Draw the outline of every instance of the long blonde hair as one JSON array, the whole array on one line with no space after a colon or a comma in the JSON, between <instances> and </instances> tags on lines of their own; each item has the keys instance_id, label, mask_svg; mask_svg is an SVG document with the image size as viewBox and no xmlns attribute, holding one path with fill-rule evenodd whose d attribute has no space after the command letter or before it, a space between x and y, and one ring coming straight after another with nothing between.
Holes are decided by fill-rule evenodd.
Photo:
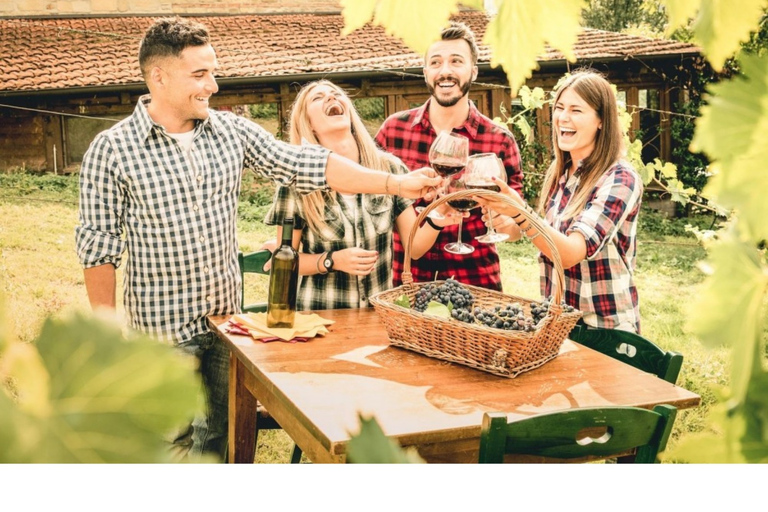
<instances>
[{"instance_id":1,"label":"long blonde hair","mask_svg":"<svg viewBox=\"0 0 768 512\"><path fill-rule=\"evenodd\" d=\"M359 163L368 168L387 172L391 172L393 161L390 155L379 150L345 91L328 80L319 80L307 84L301 89L294 102L291 111L289 131L291 144L301 144L304 139L313 144L320 144L311 126L307 112L307 106L310 93L317 87L325 85L340 93L340 99L345 105L351 119L351 132L359 151ZM325 211L328 206L329 201L336 201L335 193L329 194L322 191L314 191L301 197L307 224L313 231L326 237L332 236L325 222Z\"/></svg>"},{"instance_id":2,"label":"long blonde hair","mask_svg":"<svg viewBox=\"0 0 768 512\"><path fill-rule=\"evenodd\" d=\"M563 92L570 88L590 106L596 111L602 125L595 136L595 145L591 154L581 162L582 173L578 187L562 215L566 219L571 218L579 213L585 206L590 194L600 177L621 158L623 150L623 137L619 121L616 98L610 83L599 73L590 69L576 71L563 82L557 92L554 105L558 102ZM555 156L545 175L539 200L539 212L545 213L558 182L573 163L570 153L559 149L556 125L552 122L552 144Z\"/></svg>"}]
</instances>

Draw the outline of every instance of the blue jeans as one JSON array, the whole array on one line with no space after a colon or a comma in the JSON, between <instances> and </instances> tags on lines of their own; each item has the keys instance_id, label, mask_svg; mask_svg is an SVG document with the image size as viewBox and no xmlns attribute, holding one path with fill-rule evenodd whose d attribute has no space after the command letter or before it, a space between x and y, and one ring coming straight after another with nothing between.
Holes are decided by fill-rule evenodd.
<instances>
[{"instance_id":1,"label":"blue jeans","mask_svg":"<svg viewBox=\"0 0 768 512\"><path fill-rule=\"evenodd\" d=\"M211 456L220 461L224 461L227 448L228 428L228 401L229 349L217 337L214 333L210 332L195 337L188 341L180 343L177 347L185 352L196 357L199 362L199 371L202 377L205 399L205 412L196 416L193 421L191 427L192 446L189 452L191 460L199 459L201 455Z\"/></svg>"}]
</instances>

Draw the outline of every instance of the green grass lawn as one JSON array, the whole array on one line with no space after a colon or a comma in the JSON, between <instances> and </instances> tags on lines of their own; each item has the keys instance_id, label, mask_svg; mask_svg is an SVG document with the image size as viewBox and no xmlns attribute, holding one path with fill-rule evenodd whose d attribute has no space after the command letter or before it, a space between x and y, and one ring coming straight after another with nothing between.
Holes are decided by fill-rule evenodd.
<instances>
[{"instance_id":1,"label":"green grass lawn","mask_svg":"<svg viewBox=\"0 0 768 512\"><path fill-rule=\"evenodd\" d=\"M74 251L74 229L77 219L77 176L35 176L21 173L0 174L0 286L13 335L23 341L32 341L48 315L63 316L75 311L88 311L88 304L82 274ZM643 334L666 349L679 351L686 357L678 383L702 396L702 407L681 411L676 422L671 445L688 433L705 429L704 414L714 401L714 389L727 383L728 352L725 348L714 350L705 349L684 329L687 305L691 303L703 278L696 264L705 257L705 252L681 227L686 221L664 222L653 213L645 212L639 235L637 282L641 303ZM238 225L241 248L245 251L256 250L264 240L274 237L274 230L261 222L271 199L270 189L249 175L244 181L244 192L240 207ZM534 248L529 242L500 244L504 288L506 293L531 298L538 297L538 265ZM258 462L288 462L291 440L281 431L267 431L259 440ZM245 294L250 297L266 296L267 277L248 275ZM709 220L700 218L702 225Z\"/></svg>"}]
</instances>

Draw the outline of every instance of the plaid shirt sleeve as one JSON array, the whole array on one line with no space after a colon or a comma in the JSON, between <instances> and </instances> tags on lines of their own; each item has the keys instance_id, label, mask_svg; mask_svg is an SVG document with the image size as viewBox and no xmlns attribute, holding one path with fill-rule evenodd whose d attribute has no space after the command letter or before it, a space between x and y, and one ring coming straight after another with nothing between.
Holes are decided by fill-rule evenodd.
<instances>
[{"instance_id":1,"label":"plaid shirt sleeve","mask_svg":"<svg viewBox=\"0 0 768 512\"><path fill-rule=\"evenodd\" d=\"M273 205L265 216L264 223L267 225L281 226L285 218L292 217L296 223L299 217L297 198L288 187L277 187L273 199Z\"/></svg>"},{"instance_id":2,"label":"plaid shirt sleeve","mask_svg":"<svg viewBox=\"0 0 768 512\"><path fill-rule=\"evenodd\" d=\"M330 151L322 146L305 144L300 145L293 145L278 140L271 134L257 124L244 118L228 113L234 118L245 149L245 166L251 169L283 186L294 186L297 192L304 194L314 191L328 188L325 176L325 172Z\"/></svg>"},{"instance_id":3,"label":"plaid shirt sleeve","mask_svg":"<svg viewBox=\"0 0 768 512\"><path fill-rule=\"evenodd\" d=\"M643 187L636 174L620 164L613 173L607 173L596 186L596 192L580 215L574 219L566 234L576 231L580 232L585 238L587 247L587 259L592 259L601 251L605 244L615 236L629 214L635 210L641 198Z\"/></svg>"},{"instance_id":4,"label":"plaid shirt sleeve","mask_svg":"<svg viewBox=\"0 0 768 512\"><path fill-rule=\"evenodd\" d=\"M100 134L93 142L83 158L80 174L80 198L79 221L75 231L77 255L83 267L88 268L110 263L119 268L126 244L122 236L123 232L122 223L124 199L123 189L117 177L117 162L109 138L104 134Z\"/></svg>"}]
</instances>

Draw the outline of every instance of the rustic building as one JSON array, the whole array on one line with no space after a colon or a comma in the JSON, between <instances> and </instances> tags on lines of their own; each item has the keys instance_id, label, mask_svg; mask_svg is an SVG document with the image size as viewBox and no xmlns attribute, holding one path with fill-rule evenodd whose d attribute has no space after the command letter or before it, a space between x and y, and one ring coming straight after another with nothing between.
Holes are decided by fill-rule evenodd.
<instances>
[{"instance_id":1,"label":"rustic building","mask_svg":"<svg viewBox=\"0 0 768 512\"><path fill-rule=\"evenodd\" d=\"M146 92L137 63L138 43L145 29L156 16L106 16L92 17L0 17L0 169L16 166L53 171L77 165L94 134L131 113L139 96ZM428 95L422 79L422 58L378 27L367 26L344 38L340 34L344 21L338 10L326 13L207 15L196 18L210 28L221 68L218 78L220 90L211 103L217 108L275 102L280 118L284 118L300 84L319 78L328 78L348 89L353 97L383 97L386 115L423 102ZM699 57L699 49L689 44L586 29L579 37L575 50L579 63L569 65L558 51L549 50L539 58L540 67L527 84L551 89L564 72L580 65L590 65L605 72L629 104L645 108L635 114L634 129L642 128L653 156L669 157L669 118L659 112L671 110L679 90L674 77ZM503 70L491 68L488 48L481 47L478 79L470 95L483 113L497 117L503 104L508 112L513 107ZM456 18L471 25L481 41L488 19L483 12L465 11ZM56 0L56 4L75 3L130 5L133 10L143 0L104 0ZM170 5L175 13L177 4L220 6L231 3L146 0L148 7ZM539 132L545 134L549 114L546 110L539 115ZM323 2L298 2L314 8ZM35 2L13 0L17 7Z\"/></svg>"}]
</instances>

